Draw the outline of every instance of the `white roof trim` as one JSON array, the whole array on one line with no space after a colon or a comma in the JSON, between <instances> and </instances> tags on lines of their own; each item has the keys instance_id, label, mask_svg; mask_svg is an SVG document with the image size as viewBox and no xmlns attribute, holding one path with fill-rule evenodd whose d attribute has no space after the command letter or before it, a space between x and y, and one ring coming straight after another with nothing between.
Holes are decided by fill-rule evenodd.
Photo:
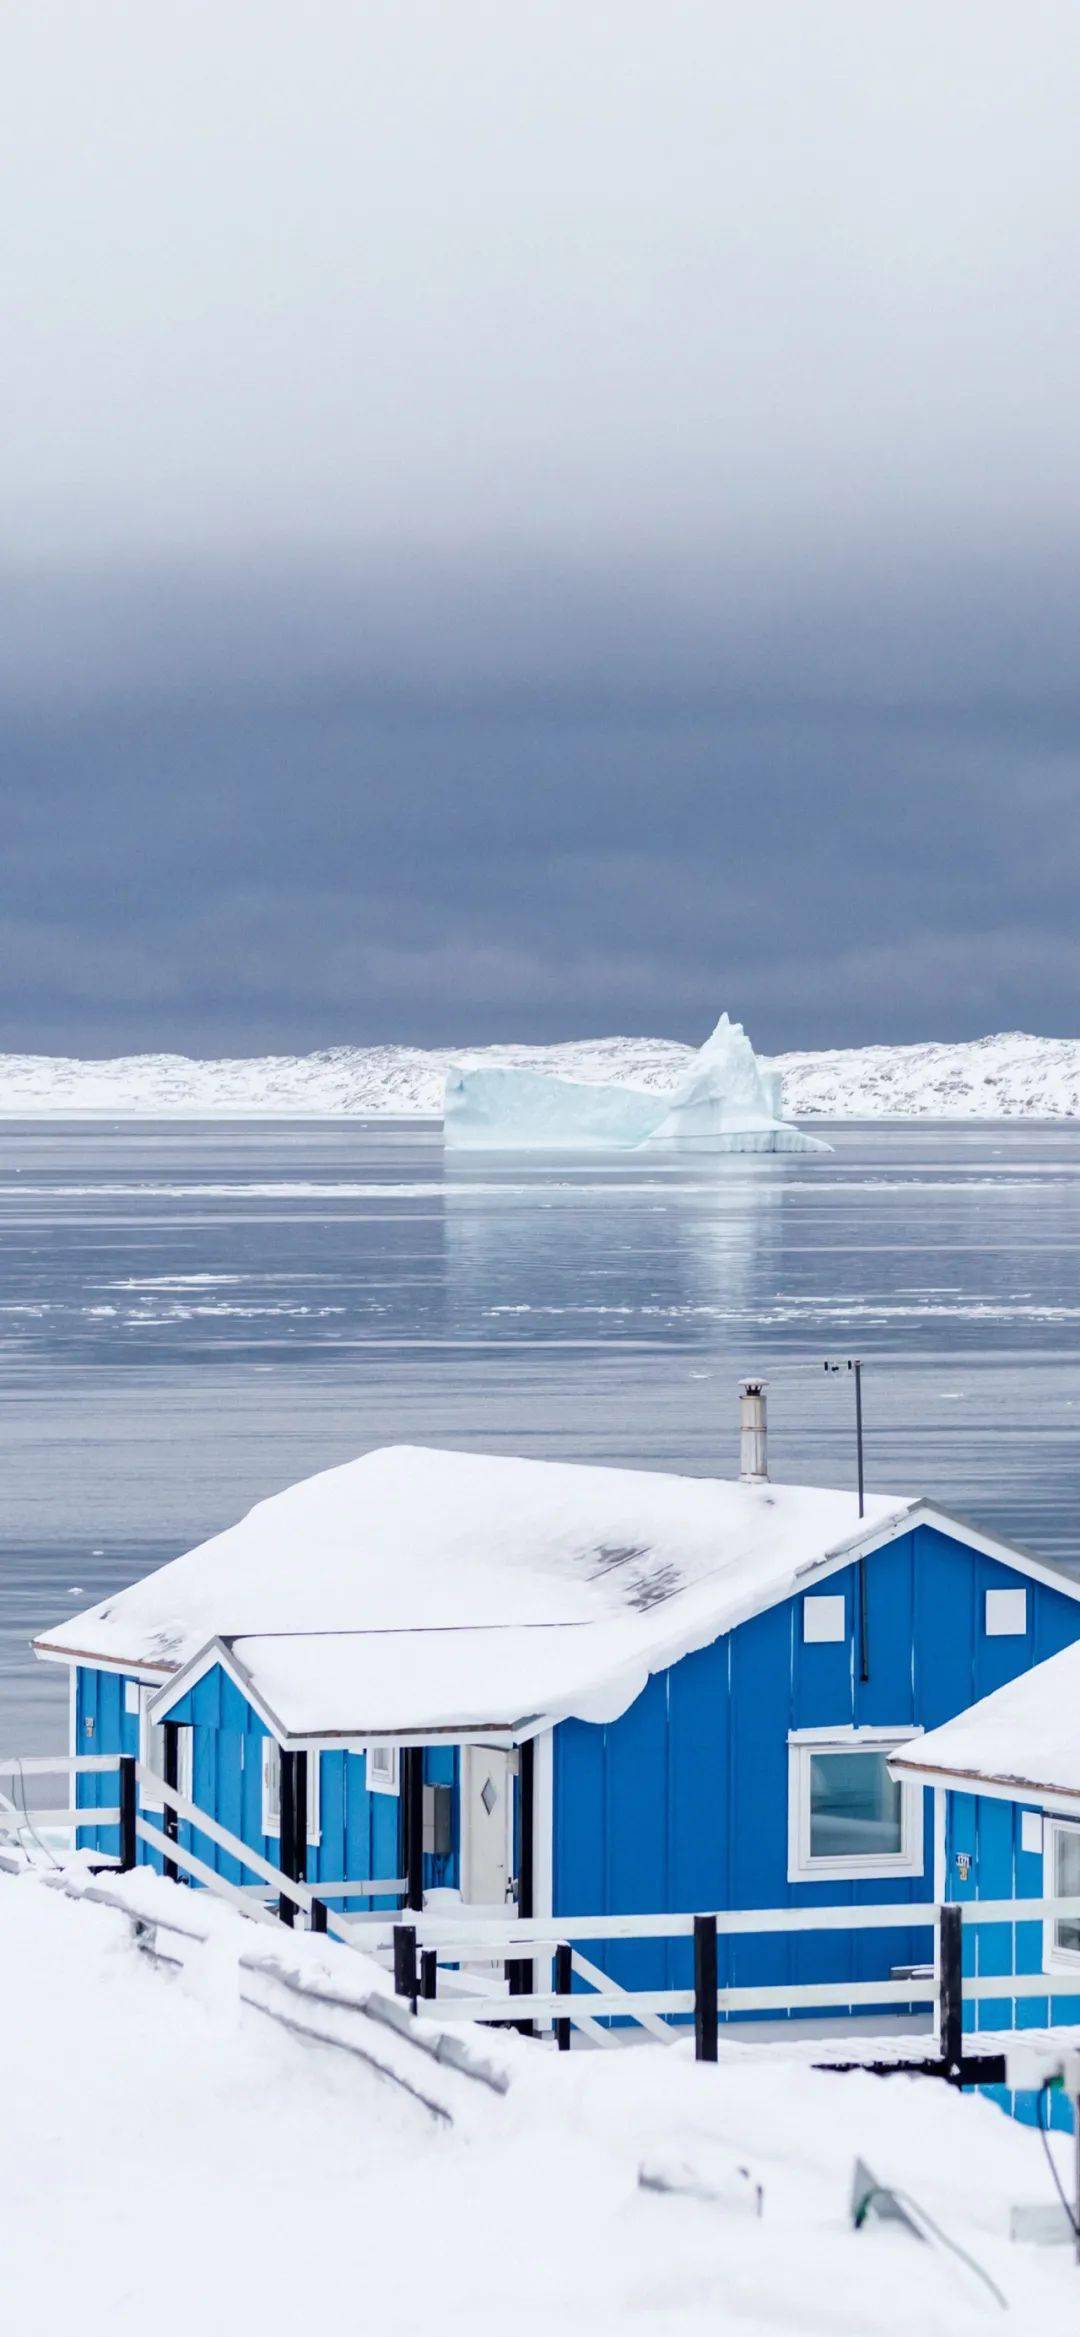
<instances>
[{"instance_id":1,"label":"white roof trim","mask_svg":"<svg viewBox=\"0 0 1080 2337\"><path fill-rule=\"evenodd\" d=\"M1037 1806L1045 1809L1072 1812L1080 1808L1080 1787L1052 1786L1027 1779L985 1777L974 1771L953 1770L895 1756L888 1764L890 1773L910 1779L927 1789L936 1788L962 1793L970 1797L998 1799L1012 1803Z\"/></svg>"},{"instance_id":2,"label":"white roof trim","mask_svg":"<svg viewBox=\"0 0 1080 2337\"><path fill-rule=\"evenodd\" d=\"M58 1648L42 1638L31 1641L31 1649L38 1660L66 1665L73 1670L86 1668L134 1679L146 1685L160 1685L176 1674L169 1666L151 1667L143 1660L115 1658L90 1652Z\"/></svg>"},{"instance_id":3,"label":"white roof trim","mask_svg":"<svg viewBox=\"0 0 1080 2337\"><path fill-rule=\"evenodd\" d=\"M539 1732L545 1724L534 1716L513 1727L474 1725L418 1732L369 1730L362 1733L291 1733L259 1691L228 1640L217 1636L163 1685L148 1707L149 1718L159 1725L179 1703L213 1670L220 1667L284 1750L326 1750L364 1752L370 1744L386 1743L406 1747L471 1742L509 1750Z\"/></svg>"},{"instance_id":4,"label":"white roof trim","mask_svg":"<svg viewBox=\"0 0 1080 2337\"><path fill-rule=\"evenodd\" d=\"M164 1721L172 1709L212 1670L220 1668L282 1746L289 1741L225 1639L216 1636L178 1671L172 1674L149 1705L149 1718L156 1725Z\"/></svg>"},{"instance_id":5,"label":"white roof trim","mask_svg":"<svg viewBox=\"0 0 1080 2337\"><path fill-rule=\"evenodd\" d=\"M812 1581L820 1580L925 1524L983 1555L1080 1603L1080 1578L977 1526L963 1515L946 1510L926 1497L919 1497L902 1516L854 1536L819 1559L810 1561L797 1574L794 1590L796 1595ZM769 1599L768 1605L779 1603L778 1599Z\"/></svg>"}]
</instances>

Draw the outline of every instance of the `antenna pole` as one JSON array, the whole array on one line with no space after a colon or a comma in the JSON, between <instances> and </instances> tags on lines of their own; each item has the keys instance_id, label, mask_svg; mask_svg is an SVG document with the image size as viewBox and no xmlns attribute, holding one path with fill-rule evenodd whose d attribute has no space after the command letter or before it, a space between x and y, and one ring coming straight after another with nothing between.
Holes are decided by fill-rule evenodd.
<instances>
[{"instance_id":1,"label":"antenna pole","mask_svg":"<svg viewBox=\"0 0 1080 2337\"><path fill-rule=\"evenodd\" d=\"M861 1376L862 1364L860 1359L852 1359L847 1367L854 1372L855 1388L857 1459L858 1493L858 1512L861 1519L864 1514L864 1463Z\"/></svg>"},{"instance_id":2,"label":"antenna pole","mask_svg":"<svg viewBox=\"0 0 1080 2337\"><path fill-rule=\"evenodd\" d=\"M857 1358L847 1358L846 1369L854 1375L855 1393L858 1506L858 1515L861 1520L865 1513L865 1485L862 1393L861 1381L862 1361ZM868 1612L866 1567L865 1558L859 1558L856 1569L858 1610L859 1676L861 1682L869 1681L869 1665ZM842 1366L826 1359L824 1367L827 1374L839 1372Z\"/></svg>"}]
</instances>

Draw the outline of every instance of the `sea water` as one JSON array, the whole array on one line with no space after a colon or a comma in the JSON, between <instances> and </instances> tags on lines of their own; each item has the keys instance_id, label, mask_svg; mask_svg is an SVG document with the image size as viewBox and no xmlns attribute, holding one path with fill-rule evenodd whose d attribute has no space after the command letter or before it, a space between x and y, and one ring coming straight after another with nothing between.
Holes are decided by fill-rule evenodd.
<instances>
[{"instance_id":1,"label":"sea water","mask_svg":"<svg viewBox=\"0 0 1080 2337\"><path fill-rule=\"evenodd\" d=\"M749 1373L768 1376L771 1473L792 1481L851 1486L855 1524L854 1404L850 1375L825 1373L824 1361L863 1358L867 1483L874 1490L923 1493L1080 1570L1080 1129L1068 1125L880 1124L828 1128L833 1154L682 1161L445 1158L432 1123L77 1123L0 1127L0 1404L4 1426L0 1590L0 1734L4 1751L59 1749L66 1739L66 1676L29 1656L30 1636L226 1525L258 1498L380 1442L397 1439L696 1473L737 1469L737 1381Z\"/></svg>"}]
</instances>

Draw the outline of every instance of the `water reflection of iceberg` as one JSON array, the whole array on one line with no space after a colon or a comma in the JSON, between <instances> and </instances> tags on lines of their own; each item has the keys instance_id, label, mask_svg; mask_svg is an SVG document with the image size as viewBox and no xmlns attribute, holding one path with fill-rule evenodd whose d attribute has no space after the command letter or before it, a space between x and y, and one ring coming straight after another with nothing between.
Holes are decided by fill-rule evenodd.
<instances>
[{"instance_id":1,"label":"water reflection of iceberg","mask_svg":"<svg viewBox=\"0 0 1080 2337\"><path fill-rule=\"evenodd\" d=\"M791 1169L781 1159L647 1162L642 1158L599 1164L593 1156L531 1159L527 1168L487 1163L482 1195L475 1181L475 1162L447 1160L444 1187L445 1299L456 1337L516 1346L553 1345L586 1351L612 1346L654 1353L667 1345L709 1349L758 1317L761 1286L774 1287Z\"/></svg>"},{"instance_id":2,"label":"water reflection of iceberg","mask_svg":"<svg viewBox=\"0 0 1080 2337\"><path fill-rule=\"evenodd\" d=\"M447 1148L496 1152L512 1150L748 1153L829 1150L824 1143L783 1121L779 1078L761 1069L744 1030L724 1014L677 1087L666 1093L623 1085L586 1083L517 1067L465 1061L449 1068L444 1103L444 1141Z\"/></svg>"}]
</instances>

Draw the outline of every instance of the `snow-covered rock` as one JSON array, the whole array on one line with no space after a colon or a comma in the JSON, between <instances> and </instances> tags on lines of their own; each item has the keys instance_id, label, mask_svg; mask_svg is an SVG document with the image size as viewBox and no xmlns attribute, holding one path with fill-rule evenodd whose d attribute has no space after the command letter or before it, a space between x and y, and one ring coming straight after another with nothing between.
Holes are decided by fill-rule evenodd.
<instances>
[{"instance_id":1,"label":"snow-covered rock","mask_svg":"<svg viewBox=\"0 0 1080 2337\"><path fill-rule=\"evenodd\" d=\"M820 1148L820 1141L784 1124L779 1115L779 1083L761 1070L744 1029L725 1014L670 1093L618 1083L603 1086L472 1060L453 1066L447 1076L444 1106L444 1134L447 1147L490 1150L557 1149L692 1149L719 1152L803 1151Z\"/></svg>"},{"instance_id":2,"label":"snow-covered rock","mask_svg":"<svg viewBox=\"0 0 1080 2337\"><path fill-rule=\"evenodd\" d=\"M1010 1032L966 1043L928 1043L784 1054L772 1060L782 1079L786 1109L795 1115L839 1119L924 1116L945 1119L990 1119L1011 1117L1080 1118L1080 1040L1046 1038Z\"/></svg>"},{"instance_id":3,"label":"snow-covered rock","mask_svg":"<svg viewBox=\"0 0 1080 2337\"><path fill-rule=\"evenodd\" d=\"M694 1050L678 1042L656 1038L612 1037L553 1045L424 1050L406 1046L340 1047L302 1056L200 1059L172 1054L149 1054L98 1060L22 1054L0 1055L0 1118L62 1115L174 1117L440 1117L447 1071L467 1053L471 1062L515 1068L593 1088L609 1086L671 1096L694 1062ZM1080 1039L1052 1039L1017 1033L952 1044L938 1042L784 1054L758 1063L782 1082L784 1112L791 1117L992 1119L1008 1117L1080 1118Z\"/></svg>"}]
</instances>

